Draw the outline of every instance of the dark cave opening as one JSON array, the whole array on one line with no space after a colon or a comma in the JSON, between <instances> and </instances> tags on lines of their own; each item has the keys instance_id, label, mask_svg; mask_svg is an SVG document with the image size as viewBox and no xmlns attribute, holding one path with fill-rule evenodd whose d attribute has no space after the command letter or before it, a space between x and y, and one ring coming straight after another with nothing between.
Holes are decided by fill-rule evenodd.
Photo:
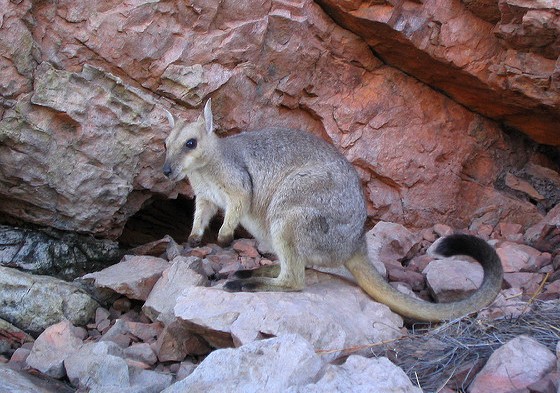
<instances>
[{"instance_id":1,"label":"dark cave opening","mask_svg":"<svg viewBox=\"0 0 560 393\"><path fill-rule=\"evenodd\" d=\"M118 241L123 248L131 248L161 239L167 235L171 236L177 243L182 244L186 242L191 230L195 207L194 199L179 196L177 199L164 199L154 198L135 214L129 218ZM211 221L202 240L202 244L211 243L215 243L218 231L223 220L223 217L220 211ZM240 227L236 232L236 237L249 237L248 233L244 232Z\"/></svg>"},{"instance_id":2,"label":"dark cave opening","mask_svg":"<svg viewBox=\"0 0 560 393\"><path fill-rule=\"evenodd\" d=\"M133 247L151 242L162 238L166 235L170 235L176 242L181 243L186 241L190 232L194 211L194 200L183 197L179 197L176 199L153 199L135 214L129 218L118 241L124 248Z\"/></svg>"}]
</instances>

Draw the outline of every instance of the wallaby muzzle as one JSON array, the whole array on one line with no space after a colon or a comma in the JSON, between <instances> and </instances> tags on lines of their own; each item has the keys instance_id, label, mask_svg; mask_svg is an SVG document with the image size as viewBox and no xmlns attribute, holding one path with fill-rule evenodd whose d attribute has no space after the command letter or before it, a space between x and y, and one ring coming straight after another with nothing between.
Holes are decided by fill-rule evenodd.
<instances>
[{"instance_id":1,"label":"wallaby muzzle","mask_svg":"<svg viewBox=\"0 0 560 393\"><path fill-rule=\"evenodd\" d=\"M164 175L169 178L171 175L173 171L170 164L166 162L163 167L162 170Z\"/></svg>"}]
</instances>

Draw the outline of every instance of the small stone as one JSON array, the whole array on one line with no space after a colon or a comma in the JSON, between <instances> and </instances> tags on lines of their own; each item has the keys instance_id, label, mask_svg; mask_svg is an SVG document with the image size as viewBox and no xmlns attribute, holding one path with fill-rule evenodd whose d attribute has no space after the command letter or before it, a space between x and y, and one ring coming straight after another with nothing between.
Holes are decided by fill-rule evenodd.
<instances>
[{"instance_id":1,"label":"small stone","mask_svg":"<svg viewBox=\"0 0 560 393\"><path fill-rule=\"evenodd\" d=\"M422 272L428 265L431 262L436 259L432 256L427 254L422 254L424 255L419 255L412 258L409 262L405 268L410 269L416 272Z\"/></svg>"},{"instance_id":2,"label":"small stone","mask_svg":"<svg viewBox=\"0 0 560 393\"><path fill-rule=\"evenodd\" d=\"M109 341L117 345L122 348L125 348L129 346L131 342L131 337L127 334L129 333L124 320L118 318L106 333L104 333L100 339L100 342L105 341Z\"/></svg>"},{"instance_id":3,"label":"small stone","mask_svg":"<svg viewBox=\"0 0 560 393\"><path fill-rule=\"evenodd\" d=\"M196 257L203 259L205 258L213 252L212 248L208 246L203 246L205 247L200 247L194 248L190 250L187 252L187 256L191 256Z\"/></svg>"},{"instance_id":4,"label":"small stone","mask_svg":"<svg viewBox=\"0 0 560 393\"><path fill-rule=\"evenodd\" d=\"M418 291L422 290L425 286L425 279L423 274L415 271L406 269L402 267L388 266L387 269L388 274L388 278L390 281L401 282L408 284L414 291Z\"/></svg>"},{"instance_id":5,"label":"small stone","mask_svg":"<svg viewBox=\"0 0 560 393\"><path fill-rule=\"evenodd\" d=\"M18 370L22 370L26 365L26 360L30 353L31 353L31 349L21 347L16 349L10 358L9 362L8 363L11 367Z\"/></svg>"},{"instance_id":6,"label":"small stone","mask_svg":"<svg viewBox=\"0 0 560 393\"><path fill-rule=\"evenodd\" d=\"M476 233L478 234L477 235L486 240L488 240L493 232L494 228L490 225L486 224L483 224L478 227Z\"/></svg>"},{"instance_id":7,"label":"small stone","mask_svg":"<svg viewBox=\"0 0 560 393\"><path fill-rule=\"evenodd\" d=\"M129 359L144 363L150 366L155 364L157 361L157 357L155 353L151 347L149 343L135 343L129 347L124 349L124 356Z\"/></svg>"},{"instance_id":8,"label":"small stone","mask_svg":"<svg viewBox=\"0 0 560 393\"><path fill-rule=\"evenodd\" d=\"M439 223L435 225L434 225L433 229L436 234L440 237L444 237L453 234L453 230L450 226L443 224Z\"/></svg>"},{"instance_id":9,"label":"small stone","mask_svg":"<svg viewBox=\"0 0 560 393\"><path fill-rule=\"evenodd\" d=\"M437 238L435 231L434 232L433 228L427 228L423 230L422 229L421 234L423 239L429 242L434 242Z\"/></svg>"},{"instance_id":10,"label":"small stone","mask_svg":"<svg viewBox=\"0 0 560 393\"><path fill-rule=\"evenodd\" d=\"M166 257L168 261L171 261L175 258L181 255L183 251L183 248L179 245L171 238L166 248Z\"/></svg>"},{"instance_id":11,"label":"small stone","mask_svg":"<svg viewBox=\"0 0 560 393\"><path fill-rule=\"evenodd\" d=\"M523 294L519 288L511 288L500 291L500 292L492 304L478 313L478 317L481 319L486 319L513 318L531 310L531 307L526 302L521 299Z\"/></svg>"},{"instance_id":12,"label":"small stone","mask_svg":"<svg viewBox=\"0 0 560 393\"><path fill-rule=\"evenodd\" d=\"M193 373L197 366L197 365L190 361L183 361L182 363L181 361L179 368L176 373L176 377L177 381L179 381L187 377Z\"/></svg>"},{"instance_id":13,"label":"small stone","mask_svg":"<svg viewBox=\"0 0 560 393\"><path fill-rule=\"evenodd\" d=\"M541 258L541 252L529 246L506 241L502 243L497 247L496 251L501 260L505 273L520 272L536 272L540 268L539 264L545 263Z\"/></svg>"},{"instance_id":14,"label":"small stone","mask_svg":"<svg viewBox=\"0 0 560 393\"><path fill-rule=\"evenodd\" d=\"M98 324L102 321L105 320L109 319L110 315L110 312L106 309L102 307L98 307L96 310L95 317L95 323Z\"/></svg>"},{"instance_id":15,"label":"small stone","mask_svg":"<svg viewBox=\"0 0 560 393\"><path fill-rule=\"evenodd\" d=\"M523 291L526 296L531 297L535 294L544 278L544 274L528 273L524 273L520 272L518 273L504 273L504 282L511 288L517 288Z\"/></svg>"},{"instance_id":16,"label":"small stone","mask_svg":"<svg viewBox=\"0 0 560 393\"><path fill-rule=\"evenodd\" d=\"M366 233L366 237L368 248L368 253L371 261L374 263L378 261L385 263L392 263L411 258L417 252L420 247L421 236L412 232L400 224L380 221L371 230Z\"/></svg>"},{"instance_id":17,"label":"small stone","mask_svg":"<svg viewBox=\"0 0 560 393\"><path fill-rule=\"evenodd\" d=\"M195 257L177 257L163 273L161 277L154 286L142 309L145 314L153 321L159 320L165 323L169 322L173 316L173 309L177 298L185 288L193 286L203 286L208 285L208 281L207 277L204 273L202 259Z\"/></svg>"},{"instance_id":18,"label":"small stone","mask_svg":"<svg viewBox=\"0 0 560 393\"><path fill-rule=\"evenodd\" d=\"M541 201L545 199L530 183L525 180L519 178L512 174L508 172L505 177L505 185L512 189L523 193L527 195L531 198L537 201Z\"/></svg>"},{"instance_id":19,"label":"small stone","mask_svg":"<svg viewBox=\"0 0 560 393\"><path fill-rule=\"evenodd\" d=\"M252 239L238 239L233 242L232 247L235 251L237 251L239 255L243 257L256 258L261 256L256 247L256 241Z\"/></svg>"},{"instance_id":20,"label":"small stone","mask_svg":"<svg viewBox=\"0 0 560 393\"><path fill-rule=\"evenodd\" d=\"M161 239L144 244L134 248L129 251L132 255L145 256L153 256L158 257L164 253L165 253L168 246L174 240L169 236L167 235Z\"/></svg>"},{"instance_id":21,"label":"small stone","mask_svg":"<svg viewBox=\"0 0 560 393\"><path fill-rule=\"evenodd\" d=\"M101 333L104 334L107 332L111 325L111 321L107 319L105 319L101 321L94 327Z\"/></svg>"},{"instance_id":22,"label":"small stone","mask_svg":"<svg viewBox=\"0 0 560 393\"><path fill-rule=\"evenodd\" d=\"M160 362L177 361L183 361L187 355L203 355L208 353L212 350L205 341L198 336L191 333L186 326L179 322L173 322L166 326L163 330L154 346L154 349Z\"/></svg>"},{"instance_id":23,"label":"small stone","mask_svg":"<svg viewBox=\"0 0 560 393\"><path fill-rule=\"evenodd\" d=\"M521 242L523 239L523 235L522 231L523 229L522 225L513 223L498 223L497 229L495 233L497 237L503 239L513 242Z\"/></svg>"},{"instance_id":24,"label":"small stone","mask_svg":"<svg viewBox=\"0 0 560 393\"><path fill-rule=\"evenodd\" d=\"M123 313L128 312L131 308L132 304L130 300L126 297L121 297L114 302L112 306L115 310L120 312Z\"/></svg>"}]
</instances>

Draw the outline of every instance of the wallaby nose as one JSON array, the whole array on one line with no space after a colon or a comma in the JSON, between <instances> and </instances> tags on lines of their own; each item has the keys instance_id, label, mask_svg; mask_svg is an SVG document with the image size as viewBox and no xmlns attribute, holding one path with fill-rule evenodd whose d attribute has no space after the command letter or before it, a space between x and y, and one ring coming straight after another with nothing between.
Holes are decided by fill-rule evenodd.
<instances>
[{"instance_id":1,"label":"wallaby nose","mask_svg":"<svg viewBox=\"0 0 560 393\"><path fill-rule=\"evenodd\" d=\"M169 163L165 163L163 167L163 174L167 177L169 177L171 175L172 171L171 167Z\"/></svg>"}]
</instances>

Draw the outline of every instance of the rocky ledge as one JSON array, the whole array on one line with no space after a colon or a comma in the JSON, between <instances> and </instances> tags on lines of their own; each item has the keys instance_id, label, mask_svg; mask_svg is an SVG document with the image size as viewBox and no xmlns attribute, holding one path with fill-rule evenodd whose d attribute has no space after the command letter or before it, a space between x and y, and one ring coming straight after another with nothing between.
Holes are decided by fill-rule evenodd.
<instances>
[{"instance_id":1,"label":"rocky ledge","mask_svg":"<svg viewBox=\"0 0 560 393\"><path fill-rule=\"evenodd\" d=\"M0 277L3 295L0 301L0 343L3 356L0 370L4 391L15 392L27 387L36 391L123 391L138 392L223 391L312 392L317 391L410 392L433 391L435 384L448 385L441 391L455 392L470 385L468 392L509 391L514 388L535 392L550 392L558 389L559 331L546 326L559 317L560 293L560 207L556 208L541 222L523 233L520 226L502 222L495 227L471 228L470 232L486 238L502 258L505 273L503 290L491 306L465 321L494 330L493 336L504 330L517 333L492 346L492 352L477 352L478 359L465 360L458 369L428 384L423 365L437 361L429 357L435 342L432 338L422 362L409 369L398 361L422 352L423 329L436 334L448 324L435 328L408 324L386 307L371 300L342 272L306 271L306 289L298 293L228 293L220 288L233 271L275 263L274 257L262 255L253 239L238 239L228 249L211 244L196 248L178 244L169 237L134 249L118 263L70 282L3 267ZM438 237L451 233L453 228L441 224L421 231L411 231L399 224L380 222L367 233L371 258L394 286L414 296L445 301L456 299L475 289L481 278L480 265L460 258L438 260L424 252ZM522 323L524 316L536 315L539 322ZM408 355L401 343L416 343ZM505 323L516 324L516 329L497 327Z\"/></svg>"}]
</instances>

